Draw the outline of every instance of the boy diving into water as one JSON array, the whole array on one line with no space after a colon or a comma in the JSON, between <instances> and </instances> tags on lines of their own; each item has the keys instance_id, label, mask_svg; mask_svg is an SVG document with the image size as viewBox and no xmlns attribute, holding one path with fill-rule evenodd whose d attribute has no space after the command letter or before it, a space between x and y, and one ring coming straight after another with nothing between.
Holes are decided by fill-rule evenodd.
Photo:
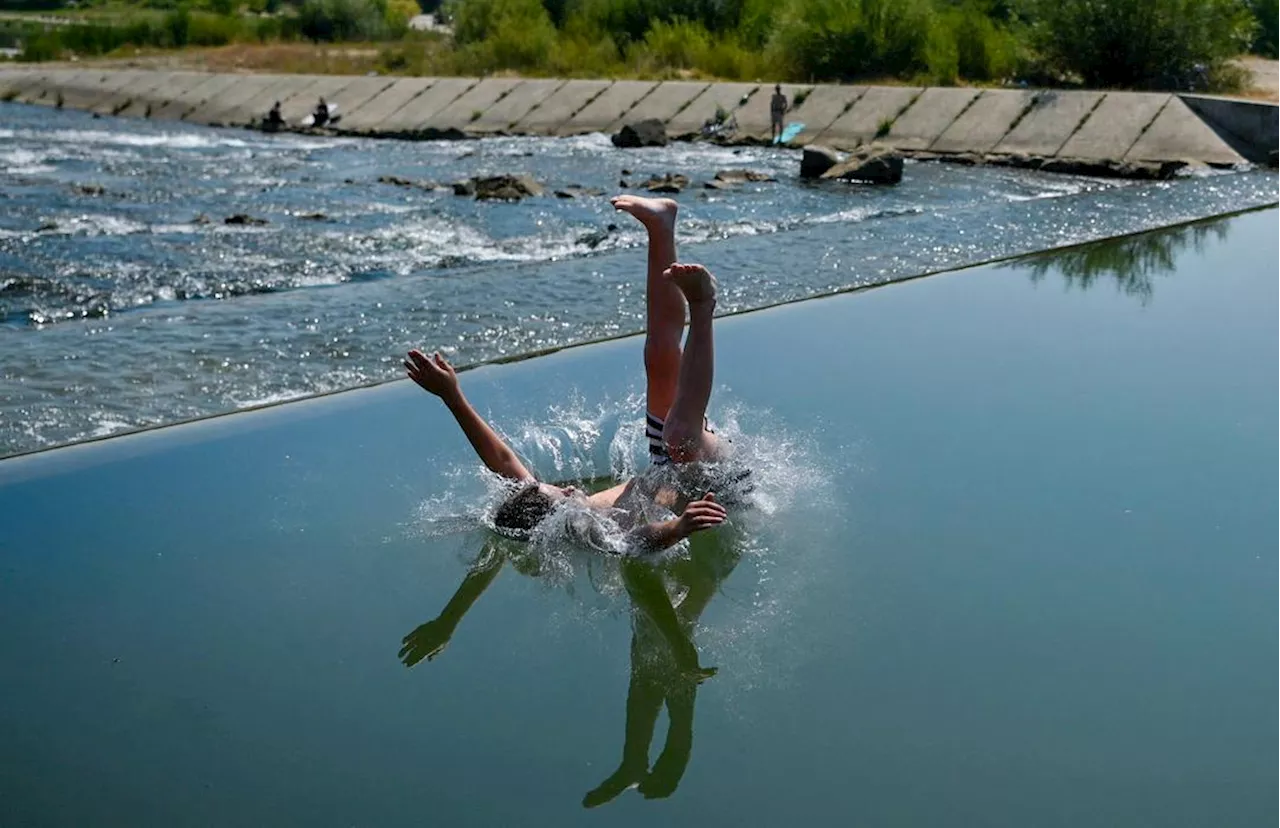
<instances>
[{"instance_id":1,"label":"boy diving into water","mask_svg":"<svg viewBox=\"0 0 1280 828\"><path fill-rule=\"evenodd\" d=\"M646 295L647 322L644 355L646 374L646 431L651 459L656 466L722 460L722 447L705 422L714 374L713 320L717 286L714 277L701 265L676 263L675 227L678 205L673 200L621 195L611 200L614 207L635 217L648 231ZM590 509L613 516L635 544L650 549L666 548L697 532L722 524L727 513L711 491L695 500L670 486L653 487L636 478L592 495L538 481L514 452L465 399L453 368L438 352L430 356L413 349L403 363L411 380L444 401L487 469L520 485L500 506L494 516L495 524L502 530L528 533L567 499L581 499ZM669 520L645 521L646 506L653 501L679 516ZM687 306L689 329L682 348Z\"/></svg>"}]
</instances>

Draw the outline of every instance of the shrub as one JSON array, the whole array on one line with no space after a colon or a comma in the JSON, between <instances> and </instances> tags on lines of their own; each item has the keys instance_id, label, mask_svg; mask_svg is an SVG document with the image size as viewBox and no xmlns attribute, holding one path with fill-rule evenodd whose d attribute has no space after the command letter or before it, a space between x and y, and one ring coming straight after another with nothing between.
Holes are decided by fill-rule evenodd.
<instances>
[{"instance_id":1,"label":"shrub","mask_svg":"<svg viewBox=\"0 0 1280 828\"><path fill-rule=\"evenodd\" d=\"M386 7L384 17L388 31L392 35L398 37L403 35L408 29L408 25L411 19L422 12L417 0L386 0Z\"/></svg>"},{"instance_id":2,"label":"shrub","mask_svg":"<svg viewBox=\"0 0 1280 828\"><path fill-rule=\"evenodd\" d=\"M494 69L537 69L546 65L555 47L557 34L545 9L538 0L466 0L450 7L456 41L462 49L459 58L462 65L483 71Z\"/></svg>"},{"instance_id":3,"label":"shrub","mask_svg":"<svg viewBox=\"0 0 1280 828\"><path fill-rule=\"evenodd\" d=\"M1251 49L1254 53L1266 56L1273 59L1277 58L1277 44L1278 10L1280 6L1275 0L1250 0L1250 5L1258 25L1255 37Z\"/></svg>"},{"instance_id":4,"label":"shrub","mask_svg":"<svg viewBox=\"0 0 1280 828\"><path fill-rule=\"evenodd\" d=\"M1246 50L1253 39L1256 23L1241 0L1112 0L1105 4L1087 0L1036 0L1037 19L1036 43L1051 66L1064 75L1075 75L1088 86L1179 90L1204 88L1211 77L1223 77L1224 62Z\"/></svg>"},{"instance_id":5,"label":"shrub","mask_svg":"<svg viewBox=\"0 0 1280 828\"><path fill-rule=\"evenodd\" d=\"M455 39L461 45L476 44L494 37L503 32L526 27L534 37L542 37L545 31L553 28L548 13L539 0L455 0L446 7L453 23Z\"/></svg>"},{"instance_id":6,"label":"shrub","mask_svg":"<svg viewBox=\"0 0 1280 828\"><path fill-rule=\"evenodd\" d=\"M962 6L953 8L941 15L939 37L951 37L955 45L956 69L960 77L970 80L986 80L1001 79L1009 76L1015 71L1017 60L1017 38L1008 30L1000 27L981 9L970 2Z\"/></svg>"},{"instance_id":7,"label":"shrub","mask_svg":"<svg viewBox=\"0 0 1280 828\"><path fill-rule=\"evenodd\" d=\"M299 12L298 23L300 34L314 41L374 40L386 35L385 5L377 0L305 0Z\"/></svg>"},{"instance_id":8,"label":"shrub","mask_svg":"<svg viewBox=\"0 0 1280 828\"><path fill-rule=\"evenodd\" d=\"M929 70L929 49L935 14L930 0L790 0L779 13L770 46L773 56L792 78L849 80L874 75L908 76Z\"/></svg>"}]
</instances>

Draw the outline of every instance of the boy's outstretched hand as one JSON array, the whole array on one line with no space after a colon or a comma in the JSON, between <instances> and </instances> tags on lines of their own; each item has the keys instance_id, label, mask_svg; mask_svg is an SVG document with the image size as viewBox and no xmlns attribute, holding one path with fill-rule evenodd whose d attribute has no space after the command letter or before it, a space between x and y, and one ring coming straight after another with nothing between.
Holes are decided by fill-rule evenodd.
<instances>
[{"instance_id":1,"label":"boy's outstretched hand","mask_svg":"<svg viewBox=\"0 0 1280 828\"><path fill-rule=\"evenodd\" d=\"M425 390L443 398L457 393L458 381L454 368L436 351L430 358L417 349L410 351L403 363L409 378Z\"/></svg>"},{"instance_id":2,"label":"boy's outstretched hand","mask_svg":"<svg viewBox=\"0 0 1280 828\"><path fill-rule=\"evenodd\" d=\"M703 499L693 501L688 504L678 520L679 530L682 536L686 537L696 532L715 527L721 524L725 521L727 514L724 506L717 502L713 493L708 492Z\"/></svg>"}]
</instances>

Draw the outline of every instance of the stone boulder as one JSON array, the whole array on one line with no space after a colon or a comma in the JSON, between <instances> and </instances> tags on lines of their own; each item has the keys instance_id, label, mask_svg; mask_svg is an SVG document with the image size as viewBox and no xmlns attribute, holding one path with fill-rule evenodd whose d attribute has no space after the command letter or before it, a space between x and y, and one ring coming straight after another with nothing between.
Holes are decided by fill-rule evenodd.
<instances>
[{"instance_id":1,"label":"stone boulder","mask_svg":"<svg viewBox=\"0 0 1280 828\"><path fill-rule=\"evenodd\" d=\"M769 174L746 169L719 170L714 176L715 180L731 184L738 184L750 182L775 182L776 178Z\"/></svg>"},{"instance_id":2,"label":"stone boulder","mask_svg":"<svg viewBox=\"0 0 1280 828\"><path fill-rule=\"evenodd\" d=\"M841 159L839 154L833 149L818 145L809 145L804 148L800 171L800 177L806 179L814 179L819 178L830 169L840 163Z\"/></svg>"},{"instance_id":3,"label":"stone boulder","mask_svg":"<svg viewBox=\"0 0 1280 828\"><path fill-rule=\"evenodd\" d=\"M270 223L265 219L256 217L246 214L241 213L229 216L224 219L224 225L255 226L261 226Z\"/></svg>"},{"instance_id":4,"label":"stone boulder","mask_svg":"<svg viewBox=\"0 0 1280 828\"><path fill-rule=\"evenodd\" d=\"M527 174L472 177L466 181L453 184L454 195L473 196L478 200L494 200L517 201L529 196L541 196L544 192L543 186Z\"/></svg>"},{"instance_id":5,"label":"stone boulder","mask_svg":"<svg viewBox=\"0 0 1280 828\"><path fill-rule=\"evenodd\" d=\"M667 146L668 140L664 123L658 119L647 119L625 125L619 132L612 137L612 143L619 148L633 148L649 146Z\"/></svg>"},{"instance_id":6,"label":"stone boulder","mask_svg":"<svg viewBox=\"0 0 1280 828\"><path fill-rule=\"evenodd\" d=\"M688 187L690 182L687 176L676 173L668 173L663 176L655 176L638 185L650 192L664 194L678 194Z\"/></svg>"},{"instance_id":7,"label":"stone boulder","mask_svg":"<svg viewBox=\"0 0 1280 828\"><path fill-rule=\"evenodd\" d=\"M872 146L858 150L842 162L830 168L819 177L823 179L834 179L856 181L875 184L896 184L902 180L904 159L900 152L892 149Z\"/></svg>"}]
</instances>

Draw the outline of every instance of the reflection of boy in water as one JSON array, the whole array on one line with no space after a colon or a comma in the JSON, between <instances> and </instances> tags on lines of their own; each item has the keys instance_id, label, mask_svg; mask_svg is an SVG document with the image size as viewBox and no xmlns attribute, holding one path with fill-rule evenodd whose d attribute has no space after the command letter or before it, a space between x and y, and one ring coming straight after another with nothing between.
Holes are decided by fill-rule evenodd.
<instances>
[{"instance_id":1,"label":"reflection of boy in water","mask_svg":"<svg viewBox=\"0 0 1280 828\"><path fill-rule=\"evenodd\" d=\"M583 798L583 806L589 808L605 804L633 786L646 798L665 798L675 791L691 758L694 706L698 684L715 673L714 668L701 668L692 638L695 625L722 583L735 568L742 554L735 544L707 534L692 542L689 557L668 562L660 569L635 560L622 560L621 574L633 605L630 684L628 689L624 743L619 768ZM494 539L486 547L440 614L405 636L398 656L408 668L437 656L444 650L464 615L497 576L509 558L522 574L537 576L539 563L520 544ZM665 702L668 713L668 729L662 752L650 768L649 753L658 716Z\"/></svg>"},{"instance_id":2,"label":"reflection of boy in water","mask_svg":"<svg viewBox=\"0 0 1280 828\"><path fill-rule=\"evenodd\" d=\"M701 265L676 263L675 228L678 206L674 201L624 195L613 198L614 207L635 217L647 229L649 240L646 291L647 327L644 354L647 383L647 431L654 464L721 460L721 449L715 435L706 427L706 411L712 389L714 358L712 327L717 287L714 277ZM509 447L463 397L454 369L437 353L430 357L414 349L403 363L411 380L443 400L489 470L522 485L496 510L495 521L501 529L528 533L566 499L579 498L594 510L622 516L632 541L649 548L666 548L697 532L723 523L725 510L710 491L698 499L667 486L655 490L634 479L589 496L574 489L538 482ZM655 501L680 516L671 520L643 521L646 504ZM683 350L680 346L688 307L689 327Z\"/></svg>"}]
</instances>

